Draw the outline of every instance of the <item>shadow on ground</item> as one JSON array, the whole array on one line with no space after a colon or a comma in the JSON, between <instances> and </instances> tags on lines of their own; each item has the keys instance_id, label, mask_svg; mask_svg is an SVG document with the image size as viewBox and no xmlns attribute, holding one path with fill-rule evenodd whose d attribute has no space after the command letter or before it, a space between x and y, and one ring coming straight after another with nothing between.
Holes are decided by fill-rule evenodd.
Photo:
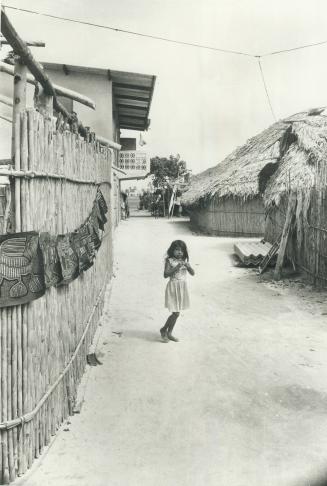
<instances>
[{"instance_id":1,"label":"shadow on ground","mask_svg":"<svg viewBox=\"0 0 327 486\"><path fill-rule=\"evenodd\" d=\"M127 330L125 331L124 332L124 337L126 338L130 338L143 340L153 342L161 342L161 338L158 329L158 332L149 331L143 330Z\"/></svg>"}]
</instances>

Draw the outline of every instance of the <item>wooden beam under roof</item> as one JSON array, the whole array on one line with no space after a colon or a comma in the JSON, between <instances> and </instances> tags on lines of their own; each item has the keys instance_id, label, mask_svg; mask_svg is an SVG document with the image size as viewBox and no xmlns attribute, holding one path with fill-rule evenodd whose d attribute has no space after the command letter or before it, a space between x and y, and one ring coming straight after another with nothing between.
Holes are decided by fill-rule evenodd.
<instances>
[{"instance_id":1,"label":"wooden beam under roof","mask_svg":"<svg viewBox=\"0 0 327 486\"><path fill-rule=\"evenodd\" d=\"M131 84L125 83L119 83L113 82L114 87L121 88L129 89L139 91L149 91L151 90L151 86L143 86Z\"/></svg>"},{"instance_id":2,"label":"wooden beam under roof","mask_svg":"<svg viewBox=\"0 0 327 486\"><path fill-rule=\"evenodd\" d=\"M116 97L117 96L128 95L136 98L140 98L141 97L148 100L150 99L150 92L135 90L124 87L118 87L118 88L113 86L113 91Z\"/></svg>"},{"instance_id":3,"label":"wooden beam under roof","mask_svg":"<svg viewBox=\"0 0 327 486\"><path fill-rule=\"evenodd\" d=\"M119 112L122 113L127 113L132 115L134 114L139 115L140 113L144 113L145 117L147 113L147 109L146 108L136 107L132 107L120 106L119 108Z\"/></svg>"},{"instance_id":4,"label":"wooden beam under roof","mask_svg":"<svg viewBox=\"0 0 327 486\"><path fill-rule=\"evenodd\" d=\"M145 106L131 104L125 103L121 103L123 102L119 101L116 103L118 107L127 108L131 108L137 110L143 110L147 111L147 104L145 104Z\"/></svg>"},{"instance_id":5,"label":"wooden beam under roof","mask_svg":"<svg viewBox=\"0 0 327 486\"><path fill-rule=\"evenodd\" d=\"M126 113L120 113L119 115L119 119L122 120L123 118L138 119L142 120L146 119L146 114L138 114L140 115L132 114L130 115Z\"/></svg>"},{"instance_id":6,"label":"wooden beam under roof","mask_svg":"<svg viewBox=\"0 0 327 486\"><path fill-rule=\"evenodd\" d=\"M146 93L143 94L145 95L144 97L140 96L136 96L124 94L115 93L117 92L114 89L114 93L116 97L122 99L148 102L150 98L149 97Z\"/></svg>"},{"instance_id":7,"label":"wooden beam under roof","mask_svg":"<svg viewBox=\"0 0 327 486\"><path fill-rule=\"evenodd\" d=\"M137 115L131 114L132 115L126 114L121 114L121 116L119 118L120 120L125 119L131 119L137 121L146 119L146 117L145 115L139 116L141 115Z\"/></svg>"},{"instance_id":8,"label":"wooden beam under roof","mask_svg":"<svg viewBox=\"0 0 327 486\"><path fill-rule=\"evenodd\" d=\"M121 127L121 129L129 130L133 130L142 131L144 130L144 127L125 124L122 124Z\"/></svg>"},{"instance_id":9,"label":"wooden beam under roof","mask_svg":"<svg viewBox=\"0 0 327 486\"><path fill-rule=\"evenodd\" d=\"M146 120L131 118L122 118L121 123L121 124L136 125L139 127L140 126L144 126L144 121Z\"/></svg>"}]
</instances>

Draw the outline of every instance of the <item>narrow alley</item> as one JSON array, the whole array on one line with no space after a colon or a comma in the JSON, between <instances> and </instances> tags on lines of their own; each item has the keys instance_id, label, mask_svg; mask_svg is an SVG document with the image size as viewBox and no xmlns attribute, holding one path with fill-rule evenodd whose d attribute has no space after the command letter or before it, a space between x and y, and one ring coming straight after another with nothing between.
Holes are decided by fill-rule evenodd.
<instances>
[{"instance_id":1,"label":"narrow alley","mask_svg":"<svg viewBox=\"0 0 327 486\"><path fill-rule=\"evenodd\" d=\"M100 327L96 335L97 355L104 365L88 368L79 389L80 398L85 399L80 412L66 421L43 455L34 463L30 471L14 483L20 486L140 486L287 486L307 483L307 478L322 471L327 458L327 365L326 361L327 335L324 294L303 287L261 282L254 271L233 266L231 256L235 239L209 237L192 233L185 219L164 220L144 216L131 218L122 222L116 233L115 250L115 273L111 293L107 299ZM191 309L183 313L176 325L176 334L181 342L164 344L160 339L159 330L168 315L163 306L165 282L163 278L163 265L165 253L172 239L185 239L196 275L189 278Z\"/></svg>"}]
</instances>

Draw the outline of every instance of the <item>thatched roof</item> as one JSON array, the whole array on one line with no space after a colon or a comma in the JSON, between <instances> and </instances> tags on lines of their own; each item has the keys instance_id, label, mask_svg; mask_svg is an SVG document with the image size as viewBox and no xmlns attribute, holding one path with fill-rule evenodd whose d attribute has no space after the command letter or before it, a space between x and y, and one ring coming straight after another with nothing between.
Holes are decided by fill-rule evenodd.
<instances>
[{"instance_id":1,"label":"thatched roof","mask_svg":"<svg viewBox=\"0 0 327 486\"><path fill-rule=\"evenodd\" d=\"M312 186L315 182L316 167L315 162L327 160L327 112L323 108L297 114L277 122L256 136L248 140L245 145L238 148L218 165L192 177L190 187L183 195L182 202L188 206L197 205L201 202L204 203L212 198L238 197L244 199L252 198L264 193L265 202L270 203L273 199L277 203L282 193L290 187L303 186Z\"/></svg>"}]
</instances>

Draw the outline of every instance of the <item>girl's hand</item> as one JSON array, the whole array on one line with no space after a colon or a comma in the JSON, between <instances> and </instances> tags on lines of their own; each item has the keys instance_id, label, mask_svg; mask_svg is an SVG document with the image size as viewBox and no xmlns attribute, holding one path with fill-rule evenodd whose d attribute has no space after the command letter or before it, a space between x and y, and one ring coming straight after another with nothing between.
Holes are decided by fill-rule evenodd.
<instances>
[{"instance_id":1,"label":"girl's hand","mask_svg":"<svg viewBox=\"0 0 327 486\"><path fill-rule=\"evenodd\" d=\"M193 277L195 273L193 269L189 263L190 262L185 262L185 266L188 272L189 272Z\"/></svg>"}]
</instances>

